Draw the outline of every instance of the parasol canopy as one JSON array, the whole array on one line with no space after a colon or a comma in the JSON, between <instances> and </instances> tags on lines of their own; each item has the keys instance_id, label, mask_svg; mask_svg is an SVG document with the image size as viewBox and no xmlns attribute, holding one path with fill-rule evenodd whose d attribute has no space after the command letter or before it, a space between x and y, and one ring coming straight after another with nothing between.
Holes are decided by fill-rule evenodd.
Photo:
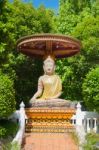
<instances>
[{"instance_id":1,"label":"parasol canopy","mask_svg":"<svg viewBox=\"0 0 99 150\"><path fill-rule=\"evenodd\" d=\"M81 45L80 41L78 41L78 40L68 36L52 34L37 34L39 35L35 35L27 36L22 38L17 41L17 49L18 51L31 57L37 57L42 58L46 56L51 55L57 58L63 58L72 56L76 54L80 51Z\"/></svg>"}]
</instances>

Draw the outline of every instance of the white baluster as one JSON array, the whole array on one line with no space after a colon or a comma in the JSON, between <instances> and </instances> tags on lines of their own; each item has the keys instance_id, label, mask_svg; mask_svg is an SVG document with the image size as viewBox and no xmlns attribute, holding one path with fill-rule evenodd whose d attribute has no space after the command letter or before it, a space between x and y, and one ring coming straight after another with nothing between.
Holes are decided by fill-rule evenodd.
<instances>
[{"instance_id":1,"label":"white baluster","mask_svg":"<svg viewBox=\"0 0 99 150\"><path fill-rule=\"evenodd\" d=\"M75 119L72 119L72 123L74 126L75 122Z\"/></svg>"},{"instance_id":2,"label":"white baluster","mask_svg":"<svg viewBox=\"0 0 99 150\"><path fill-rule=\"evenodd\" d=\"M86 128L86 118L85 120L84 118L83 123L84 128Z\"/></svg>"},{"instance_id":3,"label":"white baluster","mask_svg":"<svg viewBox=\"0 0 99 150\"><path fill-rule=\"evenodd\" d=\"M93 130L96 134L97 130L97 118L93 118L94 122L94 126Z\"/></svg>"},{"instance_id":4,"label":"white baluster","mask_svg":"<svg viewBox=\"0 0 99 150\"><path fill-rule=\"evenodd\" d=\"M90 130L94 129L93 128L93 119L91 117L90 122Z\"/></svg>"},{"instance_id":5,"label":"white baluster","mask_svg":"<svg viewBox=\"0 0 99 150\"><path fill-rule=\"evenodd\" d=\"M87 118L87 132L90 133L90 125L89 124L90 118Z\"/></svg>"},{"instance_id":6,"label":"white baluster","mask_svg":"<svg viewBox=\"0 0 99 150\"><path fill-rule=\"evenodd\" d=\"M84 130L87 131L87 119L84 119Z\"/></svg>"}]
</instances>

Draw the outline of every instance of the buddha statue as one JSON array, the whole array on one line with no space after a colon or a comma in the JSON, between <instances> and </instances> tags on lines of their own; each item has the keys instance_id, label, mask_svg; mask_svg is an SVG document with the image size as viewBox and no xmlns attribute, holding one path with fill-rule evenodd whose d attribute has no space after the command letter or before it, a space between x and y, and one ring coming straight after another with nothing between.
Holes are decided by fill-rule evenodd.
<instances>
[{"instance_id":1,"label":"buddha statue","mask_svg":"<svg viewBox=\"0 0 99 150\"><path fill-rule=\"evenodd\" d=\"M62 90L62 83L60 77L56 74L55 73L55 63L54 59L50 56L48 56L44 61L43 67L44 71L44 75L39 78L38 83L38 89L37 91L32 98L31 97L30 103L32 106L33 107L37 107L35 106L39 107L43 106L44 107L55 107L66 106L70 106L70 101L65 100L58 98L61 96Z\"/></svg>"}]
</instances>

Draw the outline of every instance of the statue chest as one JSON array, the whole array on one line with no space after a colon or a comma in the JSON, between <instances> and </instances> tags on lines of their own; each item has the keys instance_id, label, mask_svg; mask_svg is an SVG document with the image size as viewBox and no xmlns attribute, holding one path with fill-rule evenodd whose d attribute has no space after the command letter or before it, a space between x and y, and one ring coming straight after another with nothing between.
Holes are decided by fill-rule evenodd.
<instances>
[{"instance_id":1,"label":"statue chest","mask_svg":"<svg viewBox=\"0 0 99 150\"><path fill-rule=\"evenodd\" d=\"M54 76L50 76L52 77L47 77L43 79L43 85L46 86L51 87L55 85L56 80Z\"/></svg>"}]
</instances>

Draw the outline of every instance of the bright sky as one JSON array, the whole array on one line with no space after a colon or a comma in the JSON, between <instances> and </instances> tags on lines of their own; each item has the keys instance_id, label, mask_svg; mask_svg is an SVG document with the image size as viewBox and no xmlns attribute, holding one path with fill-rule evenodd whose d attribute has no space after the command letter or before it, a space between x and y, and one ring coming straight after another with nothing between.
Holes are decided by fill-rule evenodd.
<instances>
[{"instance_id":1,"label":"bright sky","mask_svg":"<svg viewBox=\"0 0 99 150\"><path fill-rule=\"evenodd\" d=\"M59 0L22 0L25 2L29 2L29 1L33 3L35 7L37 7L41 4L42 4L47 8L51 8L55 10L56 12L58 10L59 4Z\"/></svg>"}]
</instances>

